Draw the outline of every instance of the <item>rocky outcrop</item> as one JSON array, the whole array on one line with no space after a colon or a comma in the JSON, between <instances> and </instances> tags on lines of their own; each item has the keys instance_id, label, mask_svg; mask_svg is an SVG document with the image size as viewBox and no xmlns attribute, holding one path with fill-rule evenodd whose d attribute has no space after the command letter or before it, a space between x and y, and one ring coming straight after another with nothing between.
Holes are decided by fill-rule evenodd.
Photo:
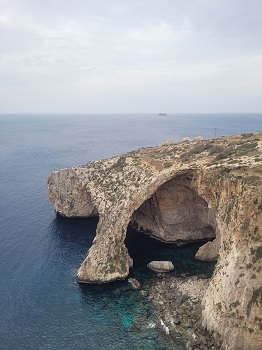
<instances>
[{"instance_id":1,"label":"rocky outcrop","mask_svg":"<svg viewBox=\"0 0 262 350\"><path fill-rule=\"evenodd\" d=\"M147 264L147 267L155 272L160 273L170 272L170 271L174 270L174 266L172 262L170 261L151 261L151 262Z\"/></svg>"},{"instance_id":2,"label":"rocky outcrop","mask_svg":"<svg viewBox=\"0 0 262 350\"><path fill-rule=\"evenodd\" d=\"M199 240L212 240L212 256L218 256L215 271L203 297L203 324L207 329L222 334L225 349L243 349L258 350L262 341L261 329L262 277L261 261L262 255L261 235L262 219L261 177L262 167L262 133L237 135L214 140L204 140L186 141L175 144L167 144L139 150L101 161L91 162L83 166L57 171L51 174L48 180L49 196L59 214L70 217L79 216L100 215L95 240L78 272L79 282L100 283L124 278L128 275L132 262L124 243L127 226L131 224L160 240L179 244ZM202 248L202 256L207 255L208 246Z\"/></svg>"},{"instance_id":3,"label":"rocky outcrop","mask_svg":"<svg viewBox=\"0 0 262 350\"><path fill-rule=\"evenodd\" d=\"M195 256L196 259L203 261L216 261L218 256L218 248L219 248L217 239L213 240L215 241L209 242L208 242L199 248Z\"/></svg>"},{"instance_id":4,"label":"rocky outcrop","mask_svg":"<svg viewBox=\"0 0 262 350\"><path fill-rule=\"evenodd\" d=\"M77 172L73 169L63 169L63 171L54 172L49 178L48 183L48 194L51 201L54 205L55 210L62 216L71 217L87 217L92 216L97 214L97 211L91 199L91 194L84 185L83 181Z\"/></svg>"},{"instance_id":5,"label":"rocky outcrop","mask_svg":"<svg viewBox=\"0 0 262 350\"><path fill-rule=\"evenodd\" d=\"M166 349L173 349L180 348L179 339L183 338L186 344L181 344L181 348L186 349L221 350L221 338L218 333L211 334L204 329L201 325L202 318L201 311L201 302L204 294L208 286L208 280L197 277L198 276L181 278L167 274L155 282L148 281L142 288L141 292L145 291L154 306L154 318L163 322L169 331L169 339L175 339L175 343L167 344ZM161 324L155 324L160 328ZM161 327L164 331L166 330Z\"/></svg>"}]
</instances>

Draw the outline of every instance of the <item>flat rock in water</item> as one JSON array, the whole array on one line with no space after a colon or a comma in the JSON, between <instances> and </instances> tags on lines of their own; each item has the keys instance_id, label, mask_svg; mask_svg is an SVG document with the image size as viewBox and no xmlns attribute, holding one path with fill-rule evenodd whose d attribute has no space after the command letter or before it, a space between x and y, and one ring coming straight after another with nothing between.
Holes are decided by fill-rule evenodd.
<instances>
[{"instance_id":1,"label":"flat rock in water","mask_svg":"<svg viewBox=\"0 0 262 350\"><path fill-rule=\"evenodd\" d=\"M130 278L129 277L128 282L131 286L132 289L136 290L140 289L141 285L140 285L139 281L134 278Z\"/></svg>"},{"instance_id":2,"label":"flat rock in water","mask_svg":"<svg viewBox=\"0 0 262 350\"><path fill-rule=\"evenodd\" d=\"M168 272L174 270L174 266L171 261L151 261L148 265L147 263L147 267L155 272L160 273Z\"/></svg>"}]
</instances>

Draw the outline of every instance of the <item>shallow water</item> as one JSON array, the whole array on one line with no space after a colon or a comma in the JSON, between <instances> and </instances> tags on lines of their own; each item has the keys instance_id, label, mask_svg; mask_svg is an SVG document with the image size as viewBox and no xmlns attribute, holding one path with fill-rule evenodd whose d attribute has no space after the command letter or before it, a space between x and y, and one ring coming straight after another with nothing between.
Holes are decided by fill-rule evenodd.
<instances>
[{"instance_id":1,"label":"shallow water","mask_svg":"<svg viewBox=\"0 0 262 350\"><path fill-rule=\"evenodd\" d=\"M22 349L116 349L170 349L171 344L166 342L166 337L155 328L147 328L147 322L153 322L151 307L147 300L131 289L126 281L97 286L79 285L76 280L76 273L93 239L98 218L80 219L69 219L56 216L47 196L46 178L50 172L65 167L83 164L90 160L103 158L141 147L152 146L163 142L168 138L177 141L186 136L198 136L213 137L216 126L218 135L262 130L262 115L255 115L170 115L166 117L147 115L34 115L0 115L0 213L0 348L5 350ZM177 249L171 246L160 247L148 237L138 236L136 242L141 238L135 257L132 248L132 240L128 243L130 252L136 262L131 274L142 281L156 277L144 266L150 258L171 258L175 265L177 273L199 274L207 269L207 265L194 261L193 256L198 246L181 247ZM129 327L135 318L144 317L145 329L140 332L130 332ZM138 234L129 230L133 238ZM176 349L183 348L183 345L176 345Z\"/></svg>"}]
</instances>

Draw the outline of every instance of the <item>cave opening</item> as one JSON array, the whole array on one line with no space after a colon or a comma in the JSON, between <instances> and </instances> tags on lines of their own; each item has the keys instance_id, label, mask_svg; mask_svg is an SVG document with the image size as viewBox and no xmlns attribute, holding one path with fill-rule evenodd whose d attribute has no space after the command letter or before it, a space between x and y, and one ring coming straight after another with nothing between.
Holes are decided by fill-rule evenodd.
<instances>
[{"instance_id":1,"label":"cave opening","mask_svg":"<svg viewBox=\"0 0 262 350\"><path fill-rule=\"evenodd\" d=\"M125 243L128 250L129 254L133 260L133 266L130 270L129 276L139 279L147 279L155 276L156 274L147 267L148 263L154 260L172 261L175 267L174 271L168 273L176 277L183 276L191 276L200 275L203 277L209 278L213 273L215 262L206 262L195 259L195 255L201 245L208 241L192 242L178 246L176 243L165 243L149 236L148 234L138 231L129 225L126 236Z\"/></svg>"},{"instance_id":2,"label":"cave opening","mask_svg":"<svg viewBox=\"0 0 262 350\"><path fill-rule=\"evenodd\" d=\"M210 262L195 260L195 255L200 247L207 242L215 240L216 234L216 220L214 211L210 208L205 200L197 194L196 190L192 187L192 176L186 175L182 175L174 178L160 186L133 214L128 228L125 243L134 264L133 268L130 270L130 274L142 278L153 274L147 267L148 263L153 260L157 260L172 261L176 269L171 273L176 276L185 275L189 276L196 275L202 275L211 276L215 265L215 261Z\"/></svg>"}]
</instances>

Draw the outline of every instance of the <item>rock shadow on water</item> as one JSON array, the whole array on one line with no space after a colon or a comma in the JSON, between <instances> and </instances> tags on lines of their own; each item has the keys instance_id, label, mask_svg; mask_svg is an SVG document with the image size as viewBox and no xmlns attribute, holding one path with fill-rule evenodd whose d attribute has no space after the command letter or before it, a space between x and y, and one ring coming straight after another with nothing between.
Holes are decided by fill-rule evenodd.
<instances>
[{"instance_id":1,"label":"rock shadow on water","mask_svg":"<svg viewBox=\"0 0 262 350\"><path fill-rule=\"evenodd\" d=\"M130 269L130 276L143 281L158 278L155 272L151 271L146 265L152 261L157 260L171 261L174 265L175 269L167 275L176 277L183 276L189 276L202 275L208 278L212 275L215 266L215 262L204 262L195 259L195 255L198 250L206 241L194 243L190 243L178 246L176 243L165 243L150 237L149 235L138 231L130 226L129 225L127 232L125 243L129 253L133 260L133 268Z\"/></svg>"},{"instance_id":2,"label":"rock shadow on water","mask_svg":"<svg viewBox=\"0 0 262 350\"><path fill-rule=\"evenodd\" d=\"M80 218L67 218L57 214L56 216L50 225L50 231L53 239L56 238L56 242L58 242L61 250L66 252L71 255L77 256L79 259L79 264L81 263L86 254L88 250L91 246L96 233L96 229L98 221L98 217Z\"/></svg>"}]
</instances>

